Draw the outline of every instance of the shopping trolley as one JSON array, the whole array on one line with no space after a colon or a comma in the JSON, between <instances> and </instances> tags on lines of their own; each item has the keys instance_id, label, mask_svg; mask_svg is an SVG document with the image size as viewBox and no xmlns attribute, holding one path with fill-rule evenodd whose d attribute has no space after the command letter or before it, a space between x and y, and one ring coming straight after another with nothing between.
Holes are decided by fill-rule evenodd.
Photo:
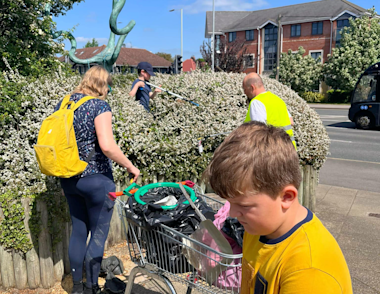
<instances>
[{"instance_id":1,"label":"shopping trolley","mask_svg":"<svg viewBox=\"0 0 380 294\"><path fill-rule=\"evenodd\" d=\"M200 293L239 293L240 287L242 254L224 254L165 225L161 224L156 227L150 228L142 227L134 223L134 219L128 219L126 212L127 201L120 196L115 199L119 215L121 218L124 229L131 260L137 265L130 273L126 289L125 294L130 294L133 286L134 280L137 274L142 274L161 281L166 285L170 293L177 294L172 282L182 283L187 288L187 294L191 294L193 289ZM182 254L182 251L185 246L187 250L194 250L199 257L208 259L207 261L222 269L218 276L211 278L214 282L210 284L210 278L207 273L201 273L190 265ZM224 204L217 200L202 194L198 186L194 186L195 194L206 202L216 213Z\"/></svg>"}]
</instances>

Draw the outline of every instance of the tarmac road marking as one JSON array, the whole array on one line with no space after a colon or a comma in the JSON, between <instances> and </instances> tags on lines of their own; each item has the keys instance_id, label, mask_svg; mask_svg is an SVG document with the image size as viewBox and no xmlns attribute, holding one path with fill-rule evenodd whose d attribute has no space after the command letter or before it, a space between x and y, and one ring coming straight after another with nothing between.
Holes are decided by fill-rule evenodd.
<instances>
[{"instance_id":1,"label":"tarmac road marking","mask_svg":"<svg viewBox=\"0 0 380 294\"><path fill-rule=\"evenodd\" d=\"M349 141L341 140L330 139L330 141L336 142L349 143L353 143L353 141Z\"/></svg>"},{"instance_id":2,"label":"tarmac road marking","mask_svg":"<svg viewBox=\"0 0 380 294\"><path fill-rule=\"evenodd\" d=\"M327 157L327 159L329 159L341 161L346 161L353 162L366 163L380 165L380 162L376 162L364 161L359 160L345 159L339 158Z\"/></svg>"}]
</instances>

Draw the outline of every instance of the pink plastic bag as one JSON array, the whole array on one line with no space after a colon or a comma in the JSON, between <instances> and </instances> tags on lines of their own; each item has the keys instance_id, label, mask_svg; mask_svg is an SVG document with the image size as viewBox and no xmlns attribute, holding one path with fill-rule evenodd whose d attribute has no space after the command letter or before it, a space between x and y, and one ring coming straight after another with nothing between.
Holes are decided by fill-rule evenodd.
<instances>
[{"instance_id":1,"label":"pink plastic bag","mask_svg":"<svg viewBox=\"0 0 380 294\"><path fill-rule=\"evenodd\" d=\"M218 287L225 289L240 288L241 278L241 266L230 266L223 272L219 275L217 279L213 284ZM225 204L215 215L215 219L213 222L216 227L220 230L231 246L233 254L242 254L242 249L236 241L230 237L225 234L222 230L225 221L229 216L230 204L227 200ZM204 235L203 243L214 249L218 250L218 247L213 239L207 234ZM242 261L239 259L235 259L232 264L238 265ZM213 256L210 258L217 260L218 258L217 256ZM210 260L211 263L217 263L214 261ZM211 251L210 254L215 255L211 253Z\"/></svg>"}]
</instances>

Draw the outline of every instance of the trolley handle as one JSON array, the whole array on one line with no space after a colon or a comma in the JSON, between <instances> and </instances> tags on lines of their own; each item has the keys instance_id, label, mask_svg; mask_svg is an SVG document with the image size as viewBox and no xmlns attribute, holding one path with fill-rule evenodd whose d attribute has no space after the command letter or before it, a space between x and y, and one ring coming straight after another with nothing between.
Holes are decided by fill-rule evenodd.
<instances>
[{"instance_id":1,"label":"trolley handle","mask_svg":"<svg viewBox=\"0 0 380 294\"><path fill-rule=\"evenodd\" d=\"M126 195L125 190L123 191L110 192L109 191L108 196L112 201L115 201L117 197L124 196L122 195L131 196L127 194ZM180 182L176 182L179 184L180 183L183 185L185 185L191 188L194 187L195 183L189 180L185 180L185 181ZM131 190L127 192L130 194L134 194L139 189L139 185L138 188L131 189Z\"/></svg>"},{"instance_id":2,"label":"trolley handle","mask_svg":"<svg viewBox=\"0 0 380 294\"><path fill-rule=\"evenodd\" d=\"M108 195L110 199L114 201L116 198L124 195L129 196L123 193L125 192L121 191L116 191L118 192L109 192ZM128 192L131 194L133 194L139 189L135 188L137 189L133 189Z\"/></svg>"}]
</instances>

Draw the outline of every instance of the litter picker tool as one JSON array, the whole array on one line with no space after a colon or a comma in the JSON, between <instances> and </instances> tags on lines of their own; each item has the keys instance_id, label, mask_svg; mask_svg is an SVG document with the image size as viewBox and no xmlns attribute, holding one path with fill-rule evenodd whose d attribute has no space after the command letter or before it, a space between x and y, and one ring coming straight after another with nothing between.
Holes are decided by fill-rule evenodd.
<instances>
[{"instance_id":1,"label":"litter picker tool","mask_svg":"<svg viewBox=\"0 0 380 294\"><path fill-rule=\"evenodd\" d=\"M162 91L174 96L180 99L188 102L198 107L199 107L199 104L196 103L179 95L167 90L160 87L149 82L145 81L145 83L156 88L161 90Z\"/></svg>"},{"instance_id":2,"label":"litter picker tool","mask_svg":"<svg viewBox=\"0 0 380 294\"><path fill-rule=\"evenodd\" d=\"M232 255L233 253L232 249L228 241L223 235L215 226L211 220L205 218L205 217L196 206L181 183L179 185L182 192L198 216L200 217L201 221L198 228L189 238L198 241L196 242L190 242L186 239L182 239L184 244L182 251L189 263L195 268L202 273L207 273L207 282L211 285L217 278L220 274L233 260L228 257L222 255ZM198 242L210 246L210 250L204 250L196 243Z\"/></svg>"},{"instance_id":3,"label":"litter picker tool","mask_svg":"<svg viewBox=\"0 0 380 294\"><path fill-rule=\"evenodd\" d=\"M203 148L202 141L203 141L211 137L215 137L223 135L227 135L231 133L232 132L225 132L223 133L219 133L213 134L198 138L198 149L199 153L203 153Z\"/></svg>"}]
</instances>

